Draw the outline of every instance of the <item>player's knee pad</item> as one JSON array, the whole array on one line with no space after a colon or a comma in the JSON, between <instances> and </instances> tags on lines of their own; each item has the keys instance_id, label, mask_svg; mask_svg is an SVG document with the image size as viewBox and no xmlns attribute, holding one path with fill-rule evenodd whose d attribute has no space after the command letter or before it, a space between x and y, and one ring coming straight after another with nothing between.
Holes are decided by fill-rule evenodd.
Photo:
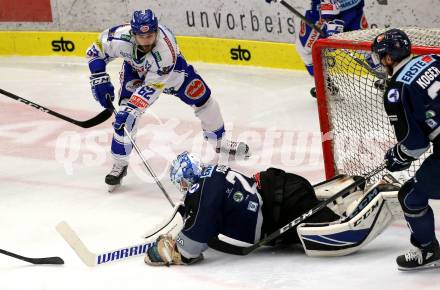
<instances>
[{"instance_id":1,"label":"player's knee pad","mask_svg":"<svg viewBox=\"0 0 440 290\"><path fill-rule=\"evenodd\" d=\"M398 193L398 199L403 211L406 216L416 217L425 213L428 207L428 199L422 194L417 192L414 186L414 180L410 179L402 186Z\"/></svg>"}]
</instances>

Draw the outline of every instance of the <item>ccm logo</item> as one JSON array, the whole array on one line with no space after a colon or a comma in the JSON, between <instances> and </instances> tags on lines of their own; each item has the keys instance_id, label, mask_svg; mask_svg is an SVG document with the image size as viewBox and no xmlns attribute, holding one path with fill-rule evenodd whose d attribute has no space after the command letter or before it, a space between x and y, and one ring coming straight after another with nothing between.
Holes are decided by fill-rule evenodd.
<instances>
[{"instance_id":1,"label":"ccm logo","mask_svg":"<svg viewBox=\"0 0 440 290\"><path fill-rule=\"evenodd\" d=\"M71 52L74 51L75 47L74 43L73 42L68 40L64 40L62 36L60 40L53 40L51 44L52 44L52 50L57 52L59 51L63 51L63 52L67 51Z\"/></svg>"},{"instance_id":2,"label":"ccm logo","mask_svg":"<svg viewBox=\"0 0 440 290\"><path fill-rule=\"evenodd\" d=\"M243 60L248 61L251 59L251 55L250 51L246 49L242 49L240 45L238 45L238 48L232 48L230 51L232 60Z\"/></svg>"}]
</instances>

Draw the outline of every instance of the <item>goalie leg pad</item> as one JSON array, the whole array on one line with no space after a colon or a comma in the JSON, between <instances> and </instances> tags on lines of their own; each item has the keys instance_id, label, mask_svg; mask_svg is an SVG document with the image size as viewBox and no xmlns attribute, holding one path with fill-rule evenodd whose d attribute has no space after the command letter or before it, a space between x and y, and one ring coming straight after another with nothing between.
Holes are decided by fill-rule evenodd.
<instances>
[{"instance_id":1,"label":"goalie leg pad","mask_svg":"<svg viewBox=\"0 0 440 290\"><path fill-rule=\"evenodd\" d=\"M367 244L383 231L390 223L393 219L393 214L386 205L383 192L387 194L389 199L393 195L397 198L397 191L395 187L384 187L377 184L364 194L363 198L357 201L357 206L349 206L355 210L344 220L331 223L324 223L318 224L308 223L302 224L297 227L297 231L307 255L312 256L340 256L349 254L355 252Z\"/></svg>"}]
</instances>

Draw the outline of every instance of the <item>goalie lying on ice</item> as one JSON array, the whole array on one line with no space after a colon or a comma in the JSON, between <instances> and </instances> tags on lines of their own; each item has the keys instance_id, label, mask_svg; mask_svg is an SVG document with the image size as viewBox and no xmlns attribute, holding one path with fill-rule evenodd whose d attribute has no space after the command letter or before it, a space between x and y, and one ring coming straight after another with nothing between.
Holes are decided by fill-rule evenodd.
<instances>
[{"instance_id":1,"label":"goalie lying on ice","mask_svg":"<svg viewBox=\"0 0 440 290\"><path fill-rule=\"evenodd\" d=\"M273 168L257 173L251 178L222 165L203 165L194 155L184 152L173 161L170 170L171 181L185 194L184 203L177 206L173 218L161 225L162 229L149 239L156 239L156 243L148 249L145 259L146 264L154 265L191 264L203 259L203 252L209 247L227 252L227 247L219 247L225 242L218 239L220 235L251 244L256 243L317 205L324 199L326 199L354 183L356 177L340 176L312 187L307 180L297 175ZM383 180L364 190L356 187L343 196L308 218L302 223L280 235L271 245L301 243L307 255L314 256L338 256L352 253L360 249L383 231L395 217L401 214L397 196L399 186Z\"/></svg>"}]
</instances>

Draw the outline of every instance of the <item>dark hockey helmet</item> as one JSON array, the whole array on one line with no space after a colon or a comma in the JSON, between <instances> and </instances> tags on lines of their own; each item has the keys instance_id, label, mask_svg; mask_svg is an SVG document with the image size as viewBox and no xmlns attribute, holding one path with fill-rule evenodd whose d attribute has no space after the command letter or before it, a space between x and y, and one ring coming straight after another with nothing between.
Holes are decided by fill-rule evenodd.
<instances>
[{"instance_id":1,"label":"dark hockey helmet","mask_svg":"<svg viewBox=\"0 0 440 290\"><path fill-rule=\"evenodd\" d=\"M401 30L397 29L391 29L387 31L378 35L374 40L372 46L373 58L378 58L373 61L380 63L380 60L386 56L386 55L390 55L391 59L395 61L400 61L410 55L411 51L411 44L410 40L405 32Z\"/></svg>"},{"instance_id":2,"label":"dark hockey helmet","mask_svg":"<svg viewBox=\"0 0 440 290\"><path fill-rule=\"evenodd\" d=\"M142 10L134 11L132 18L130 23L133 35L134 34L143 34L148 33L157 32L158 26L158 20L152 10L148 9L146 10Z\"/></svg>"}]
</instances>

